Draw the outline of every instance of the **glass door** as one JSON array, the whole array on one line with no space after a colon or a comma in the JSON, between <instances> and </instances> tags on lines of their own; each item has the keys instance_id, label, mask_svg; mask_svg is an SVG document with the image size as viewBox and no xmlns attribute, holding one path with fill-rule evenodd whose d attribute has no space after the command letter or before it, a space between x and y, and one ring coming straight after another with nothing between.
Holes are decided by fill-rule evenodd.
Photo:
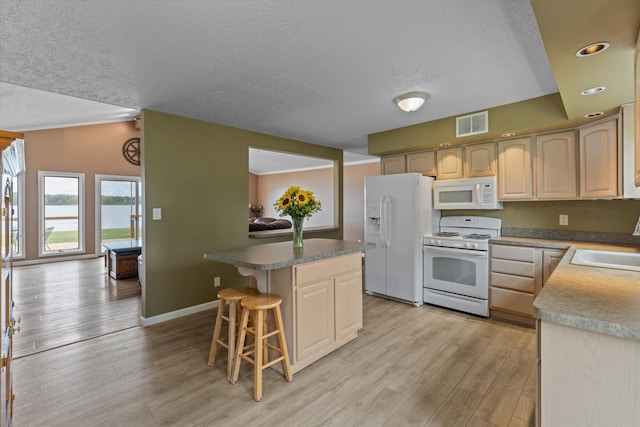
<instances>
[{"instance_id":1,"label":"glass door","mask_svg":"<svg viewBox=\"0 0 640 427\"><path fill-rule=\"evenodd\" d=\"M96 176L97 196L96 222L99 232L96 240L98 253L102 253L102 242L108 242L134 240L140 240L142 227L141 182L139 177L124 177L100 175Z\"/></svg>"},{"instance_id":2,"label":"glass door","mask_svg":"<svg viewBox=\"0 0 640 427\"><path fill-rule=\"evenodd\" d=\"M63 253L84 253L84 174L80 173L38 171L39 179L39 256L56 255Z\"/></svg>"}]
</instances>

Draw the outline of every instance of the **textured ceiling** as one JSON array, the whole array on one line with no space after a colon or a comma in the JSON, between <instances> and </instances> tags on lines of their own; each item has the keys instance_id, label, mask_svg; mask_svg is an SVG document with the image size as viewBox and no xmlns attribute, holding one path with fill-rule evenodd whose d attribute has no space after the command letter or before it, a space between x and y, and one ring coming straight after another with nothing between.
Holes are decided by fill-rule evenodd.
<instances>
[{"instance_id":1,"label":"textured ceiling","mask_svg":"<svg viewBox=\"0 0 640 427\"><path fill-rule=\"evenodd\" d=\"M44 1L0 0L0 95L0 128L15 131L108 121L114 114L130 114L145 108L348 150L365 154L368 134L489 108L558 92L529 0L331 1L180 1L176 0ZM416 113L403 113L392 102L394 95L417 90L430 93L426 105ZM73 116L74 109L65 96L61 101L37 95L41 91L78 98L78 109L88 117ZM104 117L91 113L93 102L109 105Z\"/></svg>"}]
</instances>

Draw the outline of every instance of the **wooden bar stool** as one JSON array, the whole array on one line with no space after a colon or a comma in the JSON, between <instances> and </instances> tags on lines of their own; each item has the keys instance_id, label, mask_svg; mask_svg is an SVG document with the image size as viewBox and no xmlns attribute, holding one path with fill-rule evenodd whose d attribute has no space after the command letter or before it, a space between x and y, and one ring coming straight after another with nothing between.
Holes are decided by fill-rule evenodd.
<instances>
[{"instance_id":1,"label":"wooden bar stool","mask_svg":"<svg viewBox=\"0 0 640 427\"><path fill-rule=\"evenodd\" d=\"M245 298L251 295L258 295L258 290L251 288L227 288L218 292L217 296L219 301L218 309L215 324L208 361L208 366L213 366L216 360L217 346L219 344L228 350L227 367L227 380L230 381L235 357L238 316L240 308L240 301ZM228 328L227 339L221 339L220 335L223 321L227 321ZM225 317L225 309L228 302L228 315Z\"/></svg>"},{"instance_id":2,"label":"wooden bar stool","mask_svg":"<svg viewBox=\"0 0 640 427\"><path fill-rule=\"evenodd\" d=\"M244 298L241 302L243 310L239 330L239 334L231 383L234 384L238 381L241 359L246 360L254 365L254 400L260 401L262 397L262 371L266 368L282 361L284 374L287 381L292 381L292 374L280 308L282 298L278 296L269 294L261 294ZM269 349L276 351L281 355L271 360L269 360ZM252 335L254 338L252 343L245 345L246 334ZM278 345L272 344L268 339L275 335L278 339ZM273 310L274 321L268 319L268 310ZM247 324L251 313L253 320L253 325ZM269 331L270 325L274 329Z\"/></svg>"}]
</instances>

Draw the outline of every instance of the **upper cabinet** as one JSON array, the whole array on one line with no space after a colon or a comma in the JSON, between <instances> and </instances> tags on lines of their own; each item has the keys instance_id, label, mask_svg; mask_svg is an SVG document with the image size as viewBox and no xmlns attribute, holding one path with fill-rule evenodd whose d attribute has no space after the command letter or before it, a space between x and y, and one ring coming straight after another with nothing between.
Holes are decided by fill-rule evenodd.
<instances>
[{"instance_id":1,"label":"upper cabinet","mask_svg":"<svg viewBox=\"0 0 640 427\"><path fill-rule=\"evenodd\" d=\"M568 199L575 198L577 194L576 175L576 144L575 131L570 131L540 135L536 137L535 163L536 181L536 198L541 199Z\"/></svg>"},{"instance_id":2,"label":"upper cabinet","mask_svg":"<svg viewBox=\"0 0 640 427\"><path fill-rule=\"evenodd\" d=\"M617 129L616 120L610 120L579 128L580 176L580 198L612 198L618 196L618 170Z\"/></svg>"},{"instance_id":3,"label":"upper cabinet","mask_svg":"<svg viewBox=\"0 0 640 427\"><path fill-rule=\"evenodd\" d=\"M408 154L406 155L407 172L418 172L425 176L431 176L435 177L437 175L436 152L435 150L430 150Z\"/></svg>"},{"instance_id":4,"label":"upper cabinet","mask_svg":"<svg viewBox=\"0 0 640 427\"><path fill-rule=\"evenodd\" d=\"M436 176L436 150L427 150L408 154L388 156L382 157L381 162L381 174L384 175L394 174L410 172L418 172L425 176Z\"/></svg>"},{"instance_id":5,"label":"upper cabinet","mask_svg":"<svg viewBox=\"0 0 640 427\"><path fill-rule=\"evenodd\" d=\"M474 144L465 146L465 152L464 173L466 177L471 177L496 176L496 142L486 142L488 143Z\"/></svg>"},{"instance_id":6,"label":"upper cabinet","mask_svg":"<svg viewBox=\"0 0 640 427\"><path fill-rule=\"evenodd\" d=\"M381 162L381 174L384 175L404 173L406 172L406 162L405 155L397 155L391 156L382 157Z\"/></svg>"},{"instance_id":7,"label":"upper cabinet","mask_svg":"<svg viewBox=\"0 0 640 427\"><path fill-rule=\"evenodd\" d=\"M635 141L634 146L635 146L634 153L634 165L632 169L634 173L634 183L636 187L640 187L640 32L639 32L635 50L635 65L634 74L635 78L634 97L634 107L631 108L636 112L631 114L634 128L633 132Z\"/></svg>"},{"instance_id":8,"label":"upper cabinet","mask_svg":"<svg viewBox=\"0 0 640 427\"><path fill-rule=\"evenodd\" d=\"M626 118L634 110L632 105L621 107L621 120L616 115L579 128L489 142L476 143L383 157L381 164L382 174L417 172L427 176L436 176L438 180L491 176L498 176L498 200L503 201L599 199L616 198L639 198L640 190L633 186L634 174L630 172L640 173L640 159L633 165L633 142L633 121ZM640 149L636 149L634 155L639 156Z\"/></svg>"},{"instance_id":9,"label":"upper cabinet","mask_svg":"<svg viewBox=\"0 0 640 427\"><path fill-rule=\"evenodd\" d=\"M529 200L533 198L532 172L532 146L530 137L526 137L508 140L502 140L498 142L498 196L500 200Z\"/></svg>"},{"instance_id":10,"label":"upper cabinet","mask_svg":"<svg viewBox=\"0 0 640 427\"><path fill-rule=\"evenodd\" d=\"M463 146L458 146L449 148L437 150L437 160L438 164L437 169L437 179L458 179L464 177L463 166Z\"/></svg>"},{"instance_id":11,"label":"upper cabinet","mask_svg":"<svg viewBox=\"0 0 640 427\"><path fill-rule=\"evenodd\" d=\"M619 172L619 181L618 185L620 195L624 198L640 199L640 187L636 187L635 182L640 173L640 139L634 139L635 126L634 121L634 104L627 104L620 107L620 116L618 122L618 137L619 143L618 147L621 152L622 161Z\"/></svg>"}]
</instances>

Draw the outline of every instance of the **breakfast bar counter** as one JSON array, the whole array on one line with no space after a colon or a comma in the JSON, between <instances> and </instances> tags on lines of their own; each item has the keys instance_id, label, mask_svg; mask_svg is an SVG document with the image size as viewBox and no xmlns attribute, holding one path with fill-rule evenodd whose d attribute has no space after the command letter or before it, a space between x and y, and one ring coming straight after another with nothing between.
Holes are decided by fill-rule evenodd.
<instances>
[{"instance_id":1,"label":"breakfast bar counter","mask_svg":"<svg viewBox=\"0 0 640 427\"><path fill-rule=\"evenodd\" d=\"M315 239L304 239L304 248L293 248L292 242L288 241L235 248L209 251L204 254L205 259L231 264L240 267L259 270L271 270L338 256L364 251L365 247L361 242L319 238Z\"/></svg>"},{"instance_id":2,"label":"breakfast bar counter","mask_svg":"<svg viewBox=\"0 0 640 427\"><path fill-rule=\"evenodd\" d=\"M357 337L358 330L362 328L362 253L365 248L363 243L359 242L329 239L304 239L304 248L293 248L291 241L264 244L237 248L207 251L204 255L204 259L235 265L241 275L256 277L259 292L278 295L283 299L281 307L287 344L290 350L291 369L295 373ZM274 365L274 369L279 369L279 365Z\"/></svg>"}]
</instances>

